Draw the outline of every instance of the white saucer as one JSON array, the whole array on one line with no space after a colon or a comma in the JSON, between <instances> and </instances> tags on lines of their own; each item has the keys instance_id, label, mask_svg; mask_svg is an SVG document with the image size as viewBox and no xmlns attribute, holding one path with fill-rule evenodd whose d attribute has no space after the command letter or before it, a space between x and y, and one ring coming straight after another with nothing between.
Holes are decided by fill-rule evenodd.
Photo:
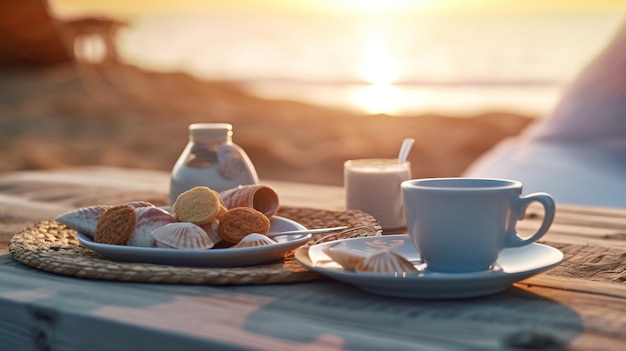
<instances>
[{"instance_id":1,"label":"white saucer","mask_svg":"<svg viewBox=\"0 0 626 351\"><path fill-rule=\"evenodd\" d=\"M253 247L198 250L186 249L178 249L113 245L95 243L92 237L81 233L77 233L78 239L81 244L95 251L104 257L115 261L162 264L168 265L187 266L231 267L253 265L266 263L282 259L286 253L306 243L312 234L276 236L277 244ZM270 223L270 232L308 229L296 222L279 216L272 216Z\"/></svg>"},{"instance_id":2,"label":"white saucer","mask_svg":"<svg viewBox=\"0 0 626 351\"><path fill-rule=\"evenodd\" d=\"M355 286L363 290L376 294L395 297L440 299L467 298L498 293L510 287L513 283L558 265L563 259L563 253L555 248L541 244L534 243L523 247L503 250L492 270L467 273L443 273L426 270L405 277L368 273L361 273L345 270L322 251L327 246L341 245L351 249L370 251L388 249L399 254L410 261L417 267L423 266L420 255L406 234L348 239L320 244L309 247L301 247L296 251L295 258L307 268L332 278Z\"/></svg>"}]
</instances>

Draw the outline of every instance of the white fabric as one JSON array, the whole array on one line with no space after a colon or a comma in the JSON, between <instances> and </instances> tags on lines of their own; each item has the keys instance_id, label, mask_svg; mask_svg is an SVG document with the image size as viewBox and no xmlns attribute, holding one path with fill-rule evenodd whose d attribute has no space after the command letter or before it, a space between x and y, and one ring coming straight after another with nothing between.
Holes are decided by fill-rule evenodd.
<instances>
[{"instance_id":1,"label":"white fabric","mask_svg":"<svg viewBox=\"0 0 626 351\"><path fill-rule=\"evenodd\" d=\"M553 195L557 202L612 207L626 207L626 26L623 26L613 41L575 80L550 116L532 126L517 138L501 142L471 165L463 175L474 177L491 177L517 179L524 183L525 192L545 191Z\"/></svg>"},{"instance_id":2,"label":"white fabric","mask_svg":"<svg viewBox=\"0 0 626 351\"><path fill-rule=\"evenodd\" d=\"M524 185L524 193L539 192L549 192L558 203L564 203L610 207L626 207L626 148L609 148L575 144L514 140L509 140L500 144L481 158L468 169L464 175L474 177L489 177L521 180Z\"/></svg>"}]
</instances>

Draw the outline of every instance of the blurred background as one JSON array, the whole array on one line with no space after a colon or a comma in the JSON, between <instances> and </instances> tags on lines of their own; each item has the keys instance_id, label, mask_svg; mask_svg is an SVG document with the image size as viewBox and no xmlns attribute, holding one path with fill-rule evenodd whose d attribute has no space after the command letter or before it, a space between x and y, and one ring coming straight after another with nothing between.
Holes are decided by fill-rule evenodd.
<instances>
[{"instance_id":1,"label":"blurred background","mask_svg":"<svg viewBox=\"0 0 626 351\"><path fill-rule=\"evenodd\" d=\"M558 98L562 87L606 44L621 22L626 4L615 1L474 1L342 0L256 1L252 0L179 2L163 0L130 2L51 0L52 13L57 18L71 21L87 14L105 15L122 22L108 24L119 59L127 63L158 71L180 70L204 79L234 81L257 95L269 98L286 98L369 113L386 113L396 115L437 112L465 115L490 109L506 109L546 115ZM86 51L97 62L105 44L87 31L74 48Z\"/></svg>"},{"instance_id":2,"label":"blurred background","mask_svg":"<svg viewBox=\"0 0 626 351\"><path fill-rule=\"evenodd\" d=\"M460 175L470 163L502 139L516 135L534 121L549 115L570 81L606 45L624 20L626 5L623 1L403 0L310 0L156 1L0 0L0 171L94 165L170 169L187 141L187 125L194 122L228 122L234 125L234 141L247 151L262 178L305 181L326 184L342 184L342 161L353 158L395 157L403 137L417 139L410 157L415 177Z\"/></svg>"}]
</instances>

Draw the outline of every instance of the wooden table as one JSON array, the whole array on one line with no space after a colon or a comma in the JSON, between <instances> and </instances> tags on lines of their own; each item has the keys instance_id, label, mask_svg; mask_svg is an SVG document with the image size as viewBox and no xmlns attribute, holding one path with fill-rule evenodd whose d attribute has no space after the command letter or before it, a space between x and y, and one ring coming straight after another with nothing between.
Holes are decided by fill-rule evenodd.
<instances>
[{"instance_id":1,"label":"wooden table","mask_svg":"<svg viewBox=\"0 0 626 351\"><path fill-rule=\"evenodd\" d=\"M161 172L99 168L84 168L54 171L0 174L0 350L351 350L503 350L519 349L626 350L626 209L588 208L559 204L555 223L543 241L562 250L566 258L559 267L517 283L506 292L486 297L461 300L418 300L386 298L368 294L348 285L328 280L289 284L244 286L168 285L91 280L57 275L27 267L13 260L7 252L7 243L11 236L23 228L76 207L105 203L113 204L140 199L164 203L167 197L169 174ZM266 181L277 189L284 205L342 210L343 206L342 188ZM529 230L537 224L541 212L533 213L519 225L522 231Z\"/></svg>"}]
</instances>

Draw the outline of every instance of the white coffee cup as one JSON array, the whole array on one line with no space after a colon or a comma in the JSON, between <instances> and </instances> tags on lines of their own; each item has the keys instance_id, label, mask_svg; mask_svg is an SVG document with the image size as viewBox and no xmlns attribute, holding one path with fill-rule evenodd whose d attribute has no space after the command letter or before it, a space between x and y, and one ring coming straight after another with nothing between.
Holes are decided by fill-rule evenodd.
<instances>
[{"instance_id":1,"label":"white coffee cup","mask_svg":"<svg viewBox=\"0 0 626 351\"><path fill-rule=\"evenodd\" d=\"M357 159L344 162L344 183L346 191L346 206L348 210L356 209L372 215L384 229L391 229L404 228L405 222L400 183L411 178L411 171L410 162L398 163L397 159Z\"/></svg>"},{"instance_id":2,"label":"white coffee cup","mask_svg":"<svg viewBox=\"0 0 626 351\"><path fill-rule=\"evenodd\" d=\"M495 263L502 249L522 246L534 243L544 235L551 225L555 214L555 202L549 194L541 193L522 195L522 183L513 180L468 178L432 178L430 179L416 179L404 181L401 186L408 232L412 239L428 269L435 271L460 273L487 270ZM526 209L531 202L537 202L543 205L546 212L542 223L535 233L525 238L518 236L515 227L517 221L523 219Z\"/></svg>"}]
</instances>

